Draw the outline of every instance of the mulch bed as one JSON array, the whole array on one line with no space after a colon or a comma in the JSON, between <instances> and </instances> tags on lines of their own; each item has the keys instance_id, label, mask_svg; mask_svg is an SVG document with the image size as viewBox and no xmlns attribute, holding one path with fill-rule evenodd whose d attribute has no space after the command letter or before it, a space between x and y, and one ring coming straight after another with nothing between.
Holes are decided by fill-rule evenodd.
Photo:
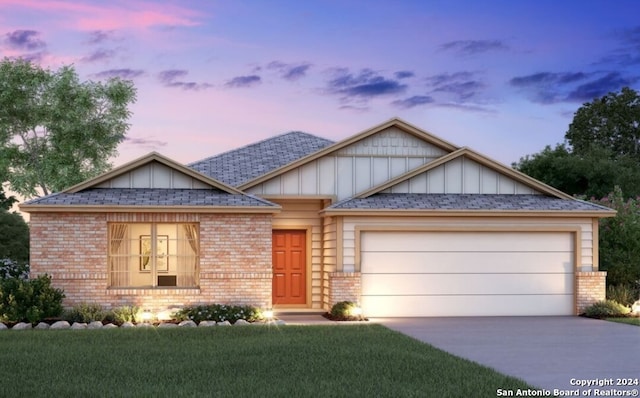
<instances>
[{"instance_id":1,"label":"mulch bed","mask_svg":"<svg viewBox=\"0 0 640 398\"><path fill-rule=\"evenodd\" d=\"M323 317L330 320L335 321L368 321L368 318L351 316L334 316L330 313L329 312L322 314Z\"/></svg>"}]
</instances>

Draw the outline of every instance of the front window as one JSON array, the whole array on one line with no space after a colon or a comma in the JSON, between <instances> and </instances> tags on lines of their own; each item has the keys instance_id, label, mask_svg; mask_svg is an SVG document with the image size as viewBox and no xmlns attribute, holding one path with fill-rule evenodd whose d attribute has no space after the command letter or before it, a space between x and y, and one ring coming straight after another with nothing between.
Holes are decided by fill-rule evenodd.
<instances>
[{"instance_id":1,"label":"front window","mask_svg":"<svg viewBox=\"0 0 640 398\"><path fill-rule=\"evenodd\" d=\"M199 234L198 223L110 223L109 228L109 275L111 287L194 287L198 286L199 262Z\"/></svg>"}]
</instances>

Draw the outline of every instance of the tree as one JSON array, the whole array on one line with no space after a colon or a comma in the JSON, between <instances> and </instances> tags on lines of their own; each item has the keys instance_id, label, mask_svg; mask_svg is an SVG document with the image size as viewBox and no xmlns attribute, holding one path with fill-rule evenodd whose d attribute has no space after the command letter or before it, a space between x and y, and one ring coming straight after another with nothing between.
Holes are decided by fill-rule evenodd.
<instances>
[{"instance_id":1,"label":"tree","mask_svg":"<svg viewBox=\"0 0 640 398\"><path fill-rule=\"evenodd\" d=\"M609 149L615 158L629 156L640 161L640 94L632 89L625 87L618 93L610 93L589 103L583 104L574 115L573 120L566 133L565 138L572 147L575 154L583 154L588 152L593 148L604 148Z\"/></svg>"},{"instance_id":2,"label":"tree","mask_svg":"<svg viewBox=\"0 0 640 398\"><path fill-rule=\"evenodd\" d=\"M0 211L4 210L8 210L12 207L14 203L18 202L18 200L13 196L11 196L7 198L3 188L0 184Z\"/></svg>"},{"instance_id":3,"label":"tree","mask_svg":"<svg viewBox=\"0 0 640 398\"><path fill-rule=\"evenodd\" d=\"M625 199L620 190L616 188L614 192L596 203L615 209L619 213L613 218L601 219L599 240L600 252L600 269L607 271L607 282L611 285L625 285L636 289L640 287L640 199Z\"/></svg>"},{"instance_id":4,"label":"tree","mask_svg":"<svg viewBox=\"0 0 640 398\"><path fill-rule=\"evenodd\" d=\"M0 262L7 259L20 264L27 263L29 259L29 229L27 224L21 215L16 212L9 212L5 210L0 210Z\"/></svg>"},{"instance_id":5,"label":"tree","mask_svg":"<svg viewBox=\"0 0 640 398\"><path fill-rule=\"evenodd\" d=\"M574 113L574 118L565 135L565 143L557 145L554 149L548 146L539 153L522 157L513 167L533 177L572 195L601 198L611 193L616 185L622 189L623 196L629 198L640 195L640 94L629 88L623 88L620 93L611 93L584 104Z\"/></svg>"},{"instance_id":6,"label":"tree","mask_svg":"<svg viewBox=\"0 0 640 398\"><path fill-rule=\"evenodd\" d=\"M72 66L65 66L55 71L48 70L24 60L12 60L5 58L0 64L0 176L4 172L12 190L26 197L38 196L39 191L45 194L63 189L104 172L110 167L108 159L116 154L117 145L124 139L131 113L128 109L129 104L135 102L136 90L131 82L115 78L104 83L91 81L81 82Z\"/></svg>"},{"instance_id":7,"label":"tree","mask_svg":"<svg viewBox=\"0 0 640 398\"><path fill-rule=\"evenodd\" d=\"M539 153L523 157L511 166L522 172L571 195L588 197L603 198L613 191L616 186L620 187L626 198L640 196L640 170L639 163L627 155L616 158L608 149L594 147L580 154L573 152L564 144L560 144L553 148L548 146Z\"/></svg>"}]
</instances>

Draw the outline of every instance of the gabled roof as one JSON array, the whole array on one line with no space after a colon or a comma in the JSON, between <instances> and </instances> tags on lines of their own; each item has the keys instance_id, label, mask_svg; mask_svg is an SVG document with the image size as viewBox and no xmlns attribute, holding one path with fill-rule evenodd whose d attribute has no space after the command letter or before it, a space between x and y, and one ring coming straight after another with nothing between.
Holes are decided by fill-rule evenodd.
<instances>
[{"instance_id":1,"label":"gabled roof","mask_svg":"<svg viewBox=\"0 0 640 398\"><path fill-rule=\"evenodd\" d=\"M542 213L561 214L565 216L587 216L610 217L614 216L616 212L606 207L579 200L570 200L542 195L516 194L421 194L391 193L378 193L362 198L348 199L337 203L327 208L323 212L327 215L362 215L392 213L396 211L401 211L411 215L418 213L431 215L444 214L451 215L455 214L466 215L494 215L507 216L516 214L521 215L538 215Z\"/></svg>"},{"instance_id":2,"label":"gabled roof","mask_svg":"<svg viewBox=\"0 0 640 398\"><path fill-rule=\"evenodd\" d=\"M333 141L302 132L289 132L252 144L189 164L192 169L230 185L237 187L260 176L267 174L288 164L331 145Z\"/></svg>"},{"instance_id":3,"label":"gabled roof","mask_svg":"<svg viewBox=\"0 0 640 398\"><path fill-rule=\"evenodd\" d=\"M563 199L575 200L573 197L567 194L541 182L527 175L486 157L466 147L463 147L436 160L425 164L417 168L368 190L360 193L356 198L366 198L407 180L422 173L426 172L457 158L466 157L471 159L484 166L508 177L544 194Z\"/></svg>"},{"instance_id":4,"label":"gabled roof","mask_svg":"<svg viewBox=\"0 0 640 398\"><path fill-rule=\"evenodd\" d=\"M365 138L391 127L396 127L423 140L449 152L457 150L459 148L446 141L412 125L398 118L393 118L388 121L361 132L346 139L325 147L324 148L293 161L285 164L266 173L257 176L250 180L247 180L241 184L237 185L239 189L245 190L288 171L301 166L326 155L339 150Z\"/></svg>"},{"instance_id":5,"label":"gabled roof","mask_svg":"<svg viewBox=\"0 0 640 398\"><path fill-rule=\"evenodd\" d=\"M154 162L158 162L168 167L195 179L205 184L210 186L232 194L242 194L244 193L235 188L224 183L220 182L172 160L156 152L151 153L127 163L97 177L86 181L71 187L63 191L65 193L76 193L89 188L95 187L104 182L115 178L147 164Z\"/></svg>"},{"instance_id":6,"label":"gabled roof","mask_svg":"<svg viewBox=\"0 0 640 398\"><path fill-rule=\"evenodd\" d=\"M195 212L272 213L278 213L281 207L267 200L244 193L235 188L199 173L155 152L147 155L112 170L102 175L69 188L61 192L30 200L20 205L20 209L28 212L49 211L67 211L71 208L75 211L107 211L114 212L137 211L154 211ZM104 183L156 162L198 181L198 188L106 187Z\"/></svg>"}]
</instances>

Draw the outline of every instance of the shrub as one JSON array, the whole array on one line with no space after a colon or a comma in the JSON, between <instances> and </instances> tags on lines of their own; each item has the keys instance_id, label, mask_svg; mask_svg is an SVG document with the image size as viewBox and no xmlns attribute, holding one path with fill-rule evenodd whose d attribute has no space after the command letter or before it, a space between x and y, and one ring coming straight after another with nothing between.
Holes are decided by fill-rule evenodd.
<instances>
[{"instance_id":1,"label":"shrub","mask_svg":"<svg viewBox=\"0 0 640 398\"><path fill-rule=\"evenodd\" d=\"M126 322L136 323L138 314L140 310L137 306L132 305L130 306L124 306L115 308L108 312L105 316L104 320L113 323L120 325Z\"/></svg>"},{"instance_id":2,"label":"shrub","mask_svg":"<svg viewBox=\"0 0 640 398\"><path fill-rule=\"evenodd\" d=\"M606 300L602 301L598 301L585 309L585 316L593 318L599 318L614 317L623 316L629 313L630 309L612 300Z\"/></svg>"},{"instance_id":3,"label":"shrub","mask_svg":"<svg viewBox=\"0 0 640 398\"><path fill-rule=\"evenodd\" d=\"M338 318L349 318L353 317L353 310L357 307L356 304L350 301L342 301L333 305L330 312L331 316Z\"/></svg>"},{"instance_id":4,"label":"shrub","mask_svg":"<svg viewBox=\"0 0 640 398\"><path fill-rule=\"evenodd\" d=\"M106 314L102 306L98 304L90 304L84 303L78 305L67 311L64 316L65 320L70 322L74 322L89 323L95 321L103 321Z\"/></svg>"},{"instance_id":5,"label":"shrub","mask_svg":"<svg viewBox=\"0 0 640 398\"><path fill-rule=\"evenodd\" d=\"M611 285L607 286L606 297L609 301L610 300L617 302L626 306L630 306L637 300L640 298L640 290L636 287L626 284L621 284L619 285Z\"/></svg>"},{"instance_id":6,"label":"shrub","mask_svg":"<svg viewBox=\"0 0 640 398\"><path fill-rule=\"evenodd\" d=\"M175 313L176 319L188 319L197 322L208 320L219 322L228 321L234 324L238 319L243 319L247 321L252 322L262 319L262 311L256 307L250 306L241 306L218 304L212 304L208 305L203 305L192 307L187 307Z\"/></svg>"},{"instance_id":7,"label":"shrub","mask_svg":"<svg viewBox=\"0 0 640 398\"><path fill-rule=\"evenodd\" d=\"M26 280L17 278L11 278L0 280L0 318L10 322L17 322L26 321L34 323L47 318L59 317L63 313L62 301L65 296L63 290L51 287L51 278L47 275L42 275L35 279Z\"/></svg>"}]
</instances>

